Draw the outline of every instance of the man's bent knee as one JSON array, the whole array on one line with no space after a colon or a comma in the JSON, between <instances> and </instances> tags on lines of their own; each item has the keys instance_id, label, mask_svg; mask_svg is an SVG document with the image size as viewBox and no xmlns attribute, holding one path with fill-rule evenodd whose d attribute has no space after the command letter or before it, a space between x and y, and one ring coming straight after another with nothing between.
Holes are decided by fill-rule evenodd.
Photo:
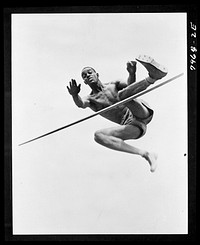
<instances>
[{"instance_id":1,"label":"man's bent knee","mask_svg":"<svg viewBox=\"0 0 200 245\"><path fill-rule=\"evenodd\" d=\"M99 130L95 132L94 135L94 139L97 143L101 144L102 142L102 138L103 134L101 130Z\"/></svg>"}]
</instances>

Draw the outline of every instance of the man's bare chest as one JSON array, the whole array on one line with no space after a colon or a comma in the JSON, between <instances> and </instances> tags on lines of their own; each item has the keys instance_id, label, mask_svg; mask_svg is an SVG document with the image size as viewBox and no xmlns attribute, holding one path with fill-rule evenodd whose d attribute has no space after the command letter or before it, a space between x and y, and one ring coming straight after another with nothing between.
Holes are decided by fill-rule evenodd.
<instances>
[{"instance_id":1,"label":"man's bare chest","mask_svg":"<svg viewBox=\"0 0 200 245\"><path fill-rule=\"evenodd\" d=\"M115 103L118 101L119 101L118 94L118 92L115 86L114 85L106 86L102 89L103 90L96 93L91 94L89 98L91 106L92 109L99 110Z\"/></svg>"}]
</instances>

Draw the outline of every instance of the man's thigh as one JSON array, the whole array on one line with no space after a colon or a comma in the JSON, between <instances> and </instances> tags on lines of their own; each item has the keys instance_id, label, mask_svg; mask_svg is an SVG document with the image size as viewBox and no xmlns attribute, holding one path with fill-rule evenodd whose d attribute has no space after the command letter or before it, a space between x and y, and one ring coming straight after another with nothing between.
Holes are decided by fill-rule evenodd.
<instances>
[{"instance_id":1,"label":"man's thigh","mask_svg":"<svg viewBox=\"0 0 200 245\"><path fill-rule=\"evenodd\" d=\"M99 130L99 132L104 133L102 134L109 136L113 136L122 139L122 140L135 139L139 138L143 133L143 129L139 126L141 125L120 125L120 126L104 129Z\"/></svg>"},{"instance_id":2,"label":"man's thigh","mask_svg":"<svg viewBox=\"0 0 200 245\"><path fill-rule=\"evenodd\" d=\"M133 114L135 116L142 119L145 118L149 117L150 113L146 106L143 105L142 102L141 102L138 100L133 100L125 104L131 111Z\"/></svg>"}]
</instances>

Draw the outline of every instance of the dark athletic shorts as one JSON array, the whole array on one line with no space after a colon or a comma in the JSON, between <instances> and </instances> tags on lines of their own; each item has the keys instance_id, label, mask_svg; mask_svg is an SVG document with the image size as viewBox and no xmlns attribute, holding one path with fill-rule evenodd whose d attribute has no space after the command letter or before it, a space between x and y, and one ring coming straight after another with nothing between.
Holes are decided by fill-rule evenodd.
<instances>
[{"instance_id":1,"label":"dark athletic shorts","mask_svg":"<svg viewBox=\"0 0 200 245\"><path fill-rule=\"evenodd\" d=\"M154 113L152 109L148 106L147 105L147 104L142 102L143 105L149 110L150 114L150 116L149 117L144 119L136 118L132 113L130 110L130 109L127 108L127 110L123 118L122 117L121 125L132 125L138 127L140 129L141 133L137 138L137 139L143 136L146 132L147 128L147 124L152 120L153 114Z\"/></svg>"}]
</instances>

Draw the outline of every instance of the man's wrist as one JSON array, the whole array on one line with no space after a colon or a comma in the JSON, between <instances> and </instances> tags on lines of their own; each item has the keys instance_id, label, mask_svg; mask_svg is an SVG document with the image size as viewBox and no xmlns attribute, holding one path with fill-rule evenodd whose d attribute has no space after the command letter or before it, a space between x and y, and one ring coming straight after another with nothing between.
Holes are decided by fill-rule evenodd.
<instances>
[{"instance_id":1,"label":"man's wrist","mask_svg":"<svg viewBox=\"0 0 200 245\"><path fill-rule=\"evenodd\" d=\"M78 94L72 94L73 99L74 98L78 98Z\"/></svg>"},{"instance_id":2,"label":"man's wrist","mask_svg":"<svg viewBox=\"0 0 200 245\"><path fill-rule=\"evenodd\" d=\"M135 77L136 76L135 72L129 72L129 76L131 77Z\"/></svg>"}]
</instances>

